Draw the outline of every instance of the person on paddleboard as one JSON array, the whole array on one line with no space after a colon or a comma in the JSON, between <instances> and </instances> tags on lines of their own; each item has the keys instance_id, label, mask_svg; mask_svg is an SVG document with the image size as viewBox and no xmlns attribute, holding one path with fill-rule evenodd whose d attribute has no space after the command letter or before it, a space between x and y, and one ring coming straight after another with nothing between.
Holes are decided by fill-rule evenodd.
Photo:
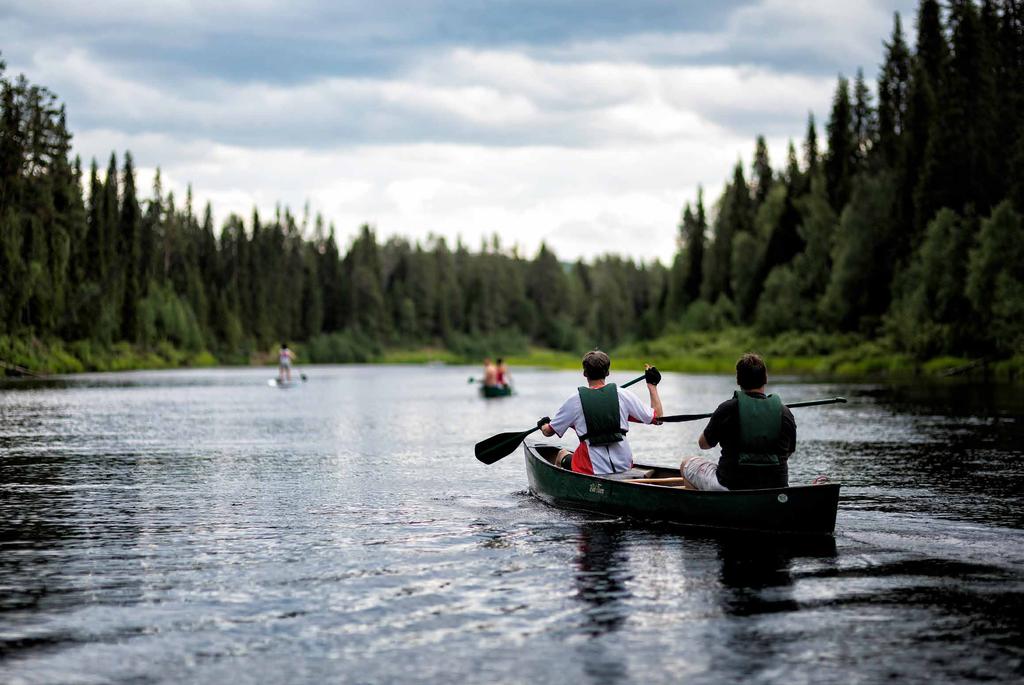
<instances>
[{"instance_id":1,"label":"person on paddleboard","mask_svg":"<svg viewBox=\"0 0 1024 685\"><path fill-rule=\"evenodd\" d=\"M556 465L581 473L596 475L603 475L627 471L633 466L633 456L626 438L629 421L650 424L664 414L657 388L662 376L656 368L645 364L645 375L651 406L646 406L631 392L605 382L610 370L610 357L598 349L585 354L582 361L583 373L589 383L564 402L552 420L546 417L537 422L544 436L562 436L569 428L573 428L581 440L575 452L561 451L555 461ZM571 453L571 463L566 462Z\"/></svg>"},{"instance_id":2,"label":"person on paddleboard","mask_svg":"<svg viewBox=\"0 0 1024 685\"><path fill-rule=\"evenodd\" d=\"M767 374L765 362L756 354L746 353L736 363L736 377L740 390L716 409L698 440L699 447L705 451L721 444L721 456L717 462L697 456L684 459L680 467L681 474L689 486L701 490L732 490L788 487L788 459L796 447L796 422L791 412L776 394L766 394Z\"/></svg>"},{"instance_id":3,"label":"person on paddleboard","mask_svg":"<svg viewBox=\"0 0 1024 685\"><path fill-rule=\"evenodd\" d=\"M290 349L286 343L282 343L278 352L279 364L279 373L278 382L291 382L291 370L292 362L296 357L295 353Z\"/></svg>"}]
</instances>

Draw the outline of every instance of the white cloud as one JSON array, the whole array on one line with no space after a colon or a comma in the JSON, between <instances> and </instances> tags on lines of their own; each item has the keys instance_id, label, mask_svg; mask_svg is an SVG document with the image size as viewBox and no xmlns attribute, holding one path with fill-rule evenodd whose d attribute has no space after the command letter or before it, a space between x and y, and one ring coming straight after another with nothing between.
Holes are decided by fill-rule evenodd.
<instances>
[{"instance_id":1,"label":"white cloud","mask_svg":"<svg viewBox=\"0 0 1024 685\"><path fill-rule=\"evenodd\" d=\"M682 136L694 138L720 135L724 126L715 122L737 116L772 121L782 117L798 125L807 111L827 104L833 80L781 73L762 68L713 66L666 67L638 64L590 63L547 63L513 53L477 52L461 49L435 58L410 73L388 78L324 78L298 84L234 83L198 78L185 82L146 81L128 76L82 51L42 50L27 70L37 82L47 83L70 102L70 121L75 128L95 122L130 132L161 131L183 139L204 138L252 146L303 145L313 148L369 142L416 141L449 141L476 144L598 146L643 140L660 142Z\"/></svg>"},{"instance_id":2,"label":"white cloud","mask_svg":"<svg viewBox=\"0 0 1024 685\"><path fill-rule=\"evenodd\" d=\"M813 56L827 50L876 55L890 17L879 5L766 0L734 12L719 32L641 32L613 40L581 41L553 47L481 48L454 43L382 72L357 75L332 73L295 80L233 79L210 70L185 72L173 79L99 53L69 34L33 47L20 41L13 66L66 99L77 151L104 162L111 149L132 149L144 188L155 164L163 167L166 185L180 194L191 181L199 203L211 199L221 220L231 211L247 216L255 204L265 213L281 202L299 210L307 200L348 235L362 222L375 223L382 234L463 236L470 245L496 230L531 251L546 239L564 259L615 251L642 258L670 258L682 203L694 200L697 184L704 183L709 206L739 157L749 160L756 132L766 132L775 166L784 164L785 134L801 136L808 109L825 119L835 77L788 71L753 62L716 63L715 55L792 52ZM131 19L141 30L167 23L153 38L162 41L191 27L207 30L232 12L243 13L246 24L289 24L267 1L183 4L174 18L162 1L138 9ZM33 17L65 10L64 21L96 27L106 20L123 23L126 4L108 3L91 17L54 0L32 2Z\"/></svg>"},{"instance_id":3,"label":"white cloud","mask_svg":"<svg viewBox=\"0 0 1024 685\"><path fill-rule=\"evenodd\" d=\"M746 41L748 49L757 52L784 51L815 55L844 54L855 61L870 60L868 72L873 64L880 61L880 45L891 27L893 9L889 3L873 2L823 2L819 0L762 0L756 4L740 8L730 17L728 33L733 39Z\"/></svg>"},{"instance_id":4,"label":"white cloud","mask_svg":"<svg viewBox=\"0 0 1024 685\"><path fill-rule=\"evenodd\" d=\"M891 29L893 11L900 11L904 16L904 27L910 26L909 18L916 4L915 0L865 0L854 2L843 0L760 0L735 9L719 29L700 29L684 26L608 38L577 40L548 49L545 53L560 59L576 61L608 60L645 63L670 62L675 63L700 61L718 64L776 64L787 62L793 68L805 72L817 71L821 62L840 63L847 72L861 64L869 74L880 60L880 45Z\"/></svg>"},{"instance_id":5,"label":"white cloud","mask_svg":"<svg viewBox=\"0 0 1024 685\"><path fill-rule=\"evenodd\" d=\"M674 251L676 226L683 203L694 199L697 185L709 179L723 181L736 158L736 150L750 147L750 140L729 137L703 141L683 140L661 145L638 144L585 150L556 147L499 148L463 145L430 145L370 146L318 151L294 148L258 149L198 142L178 151L176 140L151 135L136 137L107 132L82 136L76 143L81 150L131 147L141 168L137 185L148 190L153 172L142 160L174 159L163 167L165 189L173 189L180 202L187 180L195 186L197 211L207 199L213 202L219 223L232 211L247 218L255 204L265 216L280 201L299 211L306 203L335 223L344 243L364 221L375 225L382 236L401 235L423 240L430 231L477 247L482 237L498 231L506 245L515 242L530 253L544 240L564 259L615 252L639 259L669 261ZM784 141L772 140L772 151L780 161ZM709 206L721 186L706 186Z\"/></svg>"}]
</instances>

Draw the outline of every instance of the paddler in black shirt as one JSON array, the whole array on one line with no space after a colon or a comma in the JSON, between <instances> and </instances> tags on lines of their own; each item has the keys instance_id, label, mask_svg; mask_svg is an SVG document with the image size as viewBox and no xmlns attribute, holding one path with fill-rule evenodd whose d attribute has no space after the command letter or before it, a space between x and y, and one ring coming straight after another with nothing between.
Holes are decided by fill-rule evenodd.
<instances>
[{"instance_id":1,"label":"paddler in black shirt","mask_svg":"<svg viewBox=\"0 0 1024 685\"><path fill-rule=\"evenodd\" d=\"M698 441L700 448L706 450L721 444L721 457L717 463L701 457L691 457L683 460L679 471L690 487L701 490L734 490L788 487L788 457L795 450L796 426L794 417L778 395L766 395L767 373L763 360L756 354L746 353L736 363L737 382L741 389L716 409Z\"/></svg>"}]
</instances>

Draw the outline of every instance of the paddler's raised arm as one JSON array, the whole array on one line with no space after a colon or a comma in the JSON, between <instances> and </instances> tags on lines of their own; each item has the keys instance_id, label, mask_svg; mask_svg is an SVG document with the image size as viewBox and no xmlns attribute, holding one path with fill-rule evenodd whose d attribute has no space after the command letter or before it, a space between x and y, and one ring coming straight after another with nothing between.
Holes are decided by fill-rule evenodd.
<instances>
[{"instance_id":1,"label":"paddler's raised arm","mask_svg":"<svg viewBox=\"0 0 1024 685\"><path fill-rule=\"evenodd\" d=\"M645 378L650 397L650 406L652 407L655 420L664 415L662 404L657 388L658 383L660 383L662 377L659 371L653 366L645 363Z\"/></svg>"}]
</instances>

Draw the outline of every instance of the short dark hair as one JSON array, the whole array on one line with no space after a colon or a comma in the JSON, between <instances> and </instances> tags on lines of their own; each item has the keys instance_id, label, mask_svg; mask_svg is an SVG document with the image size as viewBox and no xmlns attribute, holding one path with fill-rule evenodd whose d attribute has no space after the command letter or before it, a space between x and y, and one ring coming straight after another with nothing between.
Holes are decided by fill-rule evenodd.
<instances>
[{"instance_id":1,"label":"short dark hair","mask_svg":"<svg viewBox=\"0 0 1024 685\"><path fill-rule=\"evenodd\" d=\"M499 365L503 363L503 358L497 358L497 364L499 364Z\"/></svg>"},{"instance_id":2,"label":"short dark hair","mask_svg":"<svg viewBox=\"0 0 1024 685\"><path fill-rule=\"evenodd\" d=\"M755 389L763 387L767 382L767 372L765 363L759 355L752 353L744 353L736 363L736 376L737 382L742 389L747 390Z\"/></svg>"},{"instance_id":3,"label":"short dark hair","mask_svg":"<svg viewBox=\"0 0 1024 685\"><path fill-rule=\"evenodd\" d=\"M610 358L605 352L595 349L585 354L582 360L582 365L584 374L588 380L599 380L607 377L610 369Z\"/></svg>"}]
</instances>

